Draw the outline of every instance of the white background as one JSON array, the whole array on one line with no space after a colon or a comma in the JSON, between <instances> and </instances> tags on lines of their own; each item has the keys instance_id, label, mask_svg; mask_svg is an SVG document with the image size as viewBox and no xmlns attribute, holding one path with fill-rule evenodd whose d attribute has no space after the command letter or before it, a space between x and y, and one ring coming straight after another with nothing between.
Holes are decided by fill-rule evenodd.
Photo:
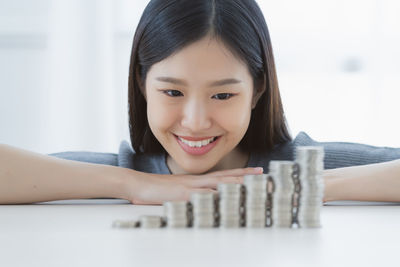
<instances>
[{"instance_id":1,"label":"white background","mask_svg":"<svg viewBox=\"0 0 400 267\"><path fill-rule=\"evenodd\" d=\"M0 142L42 153L76 150L82 150L117 153L120 140L129 140L127 98L127 87L130 52L133 36L141 14L147 4L148 0L0 0ZM268 24L274 50L283 103L293 138L300 131L305 131L316 141L347 141L382 146L400 147L400 127L398 123L400 87L400 3L395 0L258 0Z\"/></svg>"}]
</instances>

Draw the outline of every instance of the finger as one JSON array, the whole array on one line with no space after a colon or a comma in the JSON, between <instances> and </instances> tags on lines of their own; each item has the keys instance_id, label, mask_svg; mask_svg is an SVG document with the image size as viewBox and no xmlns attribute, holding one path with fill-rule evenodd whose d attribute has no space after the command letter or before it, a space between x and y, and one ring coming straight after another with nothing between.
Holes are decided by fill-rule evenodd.
<instances>
[{"instance_id":1,"label":"finger","mask_svg":"<svg viewBox=\"0 0 400 267\"><path fill-rule=\"evenodd\" d=\"M243 183L244 176L243 175L235 176L218 176L218 177L206 175L188 175L183 177L184 176L167 177L168 180L178 184L183 185L192 188L217 188L217 184L222 183Z\"/></svg>"},{"instance_id":2,"label":"finger","mask_svg":"<svg viewBox=\"0 0 400 267\"><path fill-rule=\"evenodd\" d=\"M209 188L216 189L218 184L221 183L243 183L243 176L230 176L218 177L203 175L205 176L200 176L196 179L192 179L191 184L192 187L203 188Z\"/></svg>"},{"instance_id":3,"label":"finger","mask_svg":"<svg viewBox=\"0 0 400 267\"><path fill-rule=\"evenodd\" d=\"M261 167L254 168L252 167L246 167L248 168L243 168L231 169L227 170L219 171L208 173L208 175L217 176L215 177L226 176L236 176L250 174L262 174L263 172L263 168Z\"/></svg>"}]
</instances>

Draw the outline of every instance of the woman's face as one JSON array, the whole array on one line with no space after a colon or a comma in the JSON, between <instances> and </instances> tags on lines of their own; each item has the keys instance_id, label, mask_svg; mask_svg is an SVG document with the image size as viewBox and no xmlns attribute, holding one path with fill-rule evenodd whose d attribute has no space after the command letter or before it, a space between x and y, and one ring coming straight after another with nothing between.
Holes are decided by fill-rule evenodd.
<instances>
[{"instance_id":1,"label":"woman's face","mask_svg":"<svg viewBox=\"0 0 400 267\"><path fill-rule=\"evenodd\" d=\"M253 86L253 81L245 63L238 61L222 43L207 37L183 49L160 62L153 65L148 72L145 85L146 93L148 121L153 134L176 163L188 173L198 174L207 172L228 155L238 144L245 134L249 125L252 106ZM218 137L214 142L208 143L212 137ZM230 79L224 82L217 82L226 79ZM188 139L193 139L190 143Z\"/></svg>"}]
</instances>

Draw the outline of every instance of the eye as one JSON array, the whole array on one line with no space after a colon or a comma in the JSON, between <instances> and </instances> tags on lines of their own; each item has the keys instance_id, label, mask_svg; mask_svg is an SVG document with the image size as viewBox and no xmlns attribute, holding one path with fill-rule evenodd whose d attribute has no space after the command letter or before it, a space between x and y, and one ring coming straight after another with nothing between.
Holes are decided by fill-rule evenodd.
<instances>
[{"instance_id":1,"label":"eye","mask_svg":"<svg viewBox=\"0 0 400 267\"><path fill-rule=\"evenodd\" d=\"M216 96L216 99L221 100L227 100L236 94L225 93L221 93L219 94L214 95Z\"/></svg>"},{"instance_id":2,"label":"eye","mask_svg":"<svg viewBox=\"0 0 400 267\"><path fill-rule=\"evenodd\" d=\"M179 96L179 94L183 95L182 94L180 91L176 90L162 90L163 93L168 95L169 96L173 97L178 96Z\"/></svg>"}]
</instances>

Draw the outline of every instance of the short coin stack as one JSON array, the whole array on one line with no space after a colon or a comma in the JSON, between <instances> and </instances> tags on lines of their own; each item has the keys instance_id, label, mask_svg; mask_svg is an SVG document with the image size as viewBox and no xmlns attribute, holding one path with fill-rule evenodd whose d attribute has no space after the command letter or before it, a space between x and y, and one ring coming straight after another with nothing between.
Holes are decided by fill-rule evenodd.
<instances>
[{"instance_id":1,"label":"short coin stack","mask_svg":"<svg viewBox=\"0 0 400 267\"><path fill-rule=\"evenodd\" d=\"M320 213L323 201L324 187L322 172L324 168L323 164L324 152L323 147L309 146L304 146L302 147L297 147L296 154L296 161L300 167L300 173L299 177L300 187L300 196L298 210L298 223L300 227L321 227L320 217Z\"/></svg>"},{"instance_id":2,"label":"short coin stack","mask_svg":"<svg viewBox=\"0 0 400 267\"><path fill-rule=\"evenodd\" d=\"M140 227L139 221L133 220L115 220L112 225L113 228L135 228Z\"/></svg>"},{"instance_id":3,"label":"short coin stack","mask_svg":"<svg viewBox=\"0 0 400 267\"><path fill-rule=\"evenodd\" d=\"M191 195L191 203L193 207L192 213L193 215L193 227L200 228L205 228L214 227L216 223L215 224L216 198L216 194L207 192L197 192L192 194Z\"/></svg>"},{"instance_id":4,"label":"short coin stack","mask_svg":"<svg viewBox=\"0 0 400 267\"><path fill-rule=\"evenodd\" d=\"M149 215L144 215L139 218L140 227L145 228L159 228L163 226L163 221L161 216Z\"/></svg>"},{"instance_id":5,"label":"short coin stack","mask_svg":"<svg viewBox=\"0 0 400 267\"><path fill-rule=\"evenodd\" d=\"M245 223L246 227L251 228L258 228L266 226L266 212L267 192L267 188L268 174L262 174L258 175L244 175L245 195Z\"/></svg>"},{"instance_id":6,"label":"short coin stack","mask_svg":"<svg viewBox=\"0 0 400 267\"><path fill-rule=\"evenodd\" d=\"M223 228L237 228L241 226L241 207L243 199L243 195L244 191L242 189L242 184L233 184L223 183L218 185L219 198L218 204L219 202L218 209L218 216L219 226Z\"/></svg>"},{"instance_id":7,"label":"short coin stack","mask_svg":"<svg viewBox=\"0 0 400 267\"><path fill-rule=\"evenodd\" d=\"M272 227L291 227L292 225L293 214L292 213L292 201L294 189L294 185L292 177L293 170L295 163L292 161L270 161L269 166L269 174L273 177L274 187L272 202Z\"/></svg>"},{"instance_id":8,"label":"short coin stack","mask_svg":"<svg viewBox=\"0 0 400 267\"><path fill-rule=\"evenodd\" d=\"M189 224L188 207L189 205L187 201L167 201L169 202L164 202L163 206L164 208L164 213L166 220L167 227L172 228L183 228L188 226Z\"/></svg>"}]
</instances>

